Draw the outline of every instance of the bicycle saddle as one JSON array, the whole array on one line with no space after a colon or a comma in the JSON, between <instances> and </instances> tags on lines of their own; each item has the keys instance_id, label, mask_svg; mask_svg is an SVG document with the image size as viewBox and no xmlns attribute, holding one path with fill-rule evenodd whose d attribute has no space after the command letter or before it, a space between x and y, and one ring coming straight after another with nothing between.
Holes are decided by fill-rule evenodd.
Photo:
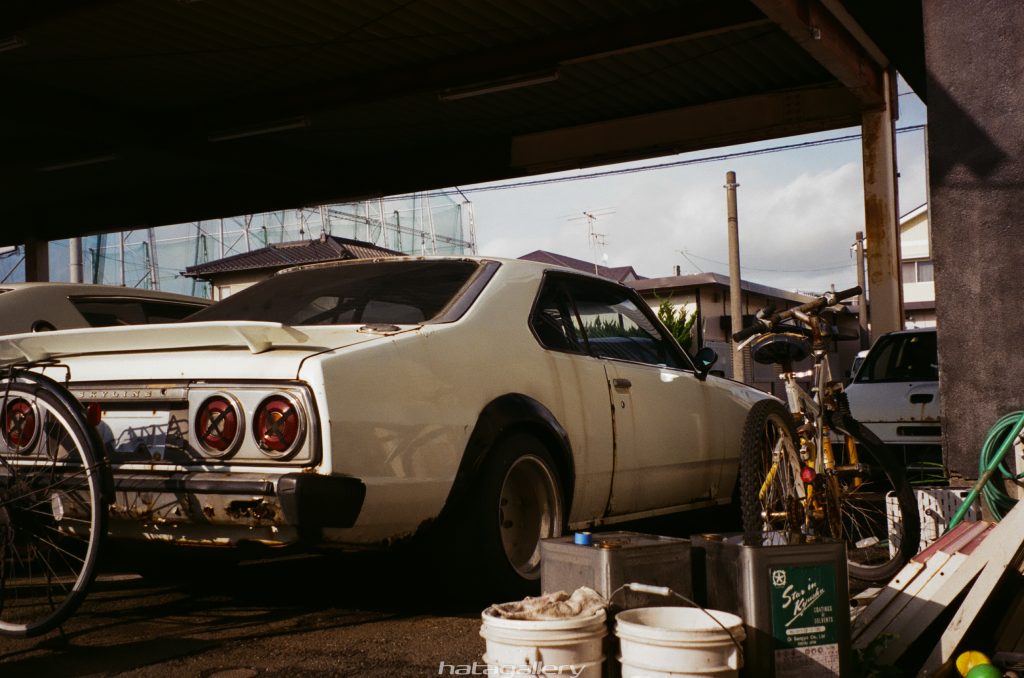
<instances>
[{"instance_id":1,"label":"bicycle saddle","mask_svg":"<svg viewBox=\"0 0 1024 678\"><path fill-rule=\"evenodd\" d=\"M751 355L756 362L764 364L787 364L800 361L811 355L811 347L806 337L795 332L779 332L762 335L750 345Z\"/></svg>"}]
</instances>

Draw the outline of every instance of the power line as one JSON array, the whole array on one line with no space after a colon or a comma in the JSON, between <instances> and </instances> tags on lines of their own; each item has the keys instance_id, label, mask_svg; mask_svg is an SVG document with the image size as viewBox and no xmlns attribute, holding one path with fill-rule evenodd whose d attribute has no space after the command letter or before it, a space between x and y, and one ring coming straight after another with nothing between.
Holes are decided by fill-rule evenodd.
<instances>
[{"instance_id":1,"label":"power line","mask_svg":"<svg viewBox=\"0 0 1024 678\"><path fill-rule=\"evenodd\" d=\"M761 268L744 265L741 268L746 271L788 273L821 272L839 270L855 266L855 262L847 262L839 265L816 268L796 268L788 267L783 269L775 268ZM727 262L720 261L682 250L678 252L683 255L690 263L696 266L689 257L692 256L701 260L725 266L729 266Z\"/></svg>"},{"instance_id":2,"label":"power line","mask_svg":"<svg viewBox=\"0 0 1024 678\"><path fill-rule=\"evenodd\" d=\"M668 169L679 167L769 154L848 142L861 139L862 134L851 134L836 137L730 153L674 161L639 167L621 168L565 177L555 177L504 183L489 186L471 187L459 189L449 189L424 193L428 196L439 196L464 195L468 193L479 193L570 182ZM923 130L927 125L920 124L896 129L896 133L900 134ZM388 197L393 200L410 199L418 194L405 194Z\"/></svg>"}]
</instances>

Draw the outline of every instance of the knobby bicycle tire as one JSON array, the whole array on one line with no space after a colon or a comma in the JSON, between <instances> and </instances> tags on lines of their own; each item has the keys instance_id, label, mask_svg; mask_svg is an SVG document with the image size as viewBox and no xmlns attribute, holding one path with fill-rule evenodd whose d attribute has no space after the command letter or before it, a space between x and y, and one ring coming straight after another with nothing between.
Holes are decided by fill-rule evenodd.
<instances>
[{"instance_id":1,"label":"knobby bicycle tire","mask_svg":"<svg viewBox=\"0 0 1024 678\"><path fill-rule=\"evenodd\" d=\"M102 448L78 404L63 387L45 376L26 372L0 380L0 636L28 637L44 634L62 624L78 608L95 576L101 542L106 534L109 473L103 461Z\"/></svg>"},{"instance_id":2,"label":"knobby bicycle tire","mask_svg":"<svg viewBox=\"0 0 1024 678\"><path fill-rule=\"evenodd\" d=\"M793 416L779 401L766 399L756 402L747 415L742 432L739 475L741 512L744 534L754 535L771 530L799 530L804 522L803 512L796 494L795 484L801 480L790 464L783 462L767 480L772 463L773 450L787 437L789 445L798 445Z\"/></svg>"}]
</instances>

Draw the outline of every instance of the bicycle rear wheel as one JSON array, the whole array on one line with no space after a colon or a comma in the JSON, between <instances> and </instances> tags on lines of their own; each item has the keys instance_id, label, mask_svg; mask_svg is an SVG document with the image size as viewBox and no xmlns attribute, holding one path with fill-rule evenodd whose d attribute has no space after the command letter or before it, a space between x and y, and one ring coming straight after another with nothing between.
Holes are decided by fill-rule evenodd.
<instances>
[{"instance_id":1,"label":"bicycle rear wheel","mask_svg":"<svg viewBox=\"0 0 1024 678\"><path fill-rule=\"evenodd\" d=\"M741 512L744 533L750 535L777 530L800 530L804 522L804 510L799 498L803 490L799 473L799 460L795 457L798 441L792 414L779 401L763 400L754 404L747 416L742 433L739 475Z\"/></svg>"},{"instance_id":2,"label":"bicycle rear wheel","mask_svg":"<svg viewBox=\"0 0 1024 678\"><path fill-rule=\"evenodd\" d=\"M916 500L903 468L894 460L886 456L882 447L874 444L870 433L851 417L839 415L833 429L841 435L833 447L837 468L824 476L826 530L835 538L847 542L848 571L851 578L869 584L887 583L917 551L920 537L920 524Z\"/></svg>"},{"instance_id":3,"label":"bicycle rear wheel","mask_svg":"<svg viewBox=\"0 0 1024 678\"><path fill-rule=\"evenodd\" d=\"M77 403L62 387L44 376L28 373L0 382L0 635L25 637L47 633L68 618L81 602L95 574L100 542L106 531L105 472L101 450Z\"/></svg>"}]
</instances>

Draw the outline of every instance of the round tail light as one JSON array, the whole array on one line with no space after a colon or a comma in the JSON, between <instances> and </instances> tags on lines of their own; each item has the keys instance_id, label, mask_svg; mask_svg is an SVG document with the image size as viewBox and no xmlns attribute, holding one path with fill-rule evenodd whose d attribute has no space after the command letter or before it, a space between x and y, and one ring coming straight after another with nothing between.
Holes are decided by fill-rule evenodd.
<instances>
[{"instance_id":1,"label":"round tail light","mask_svg":"<svg viewBox=\"0 0 1024 678\"><path fill-rule=\"evenodd\" d=\"M18 397L6 400L2 415L2 430L5 443L12 452L21 453L28 451L35 443L39 430L38 414L36 408L26 399Z\"/></svg>"},{"instance_id":2,"label":"round tail light","mask_svg":"<svg viewBox=\"0 0 1024 678\"><path fill-rule=\"evenodd\" d=\"M224 457L235 451L242 437L242 429L240 413L240 407L235 399L225 394L217 394L206 399L199 405L195 418L195 435L202 449L213 457Z\"/></svg>"},{"instance_id":3,"label":"round tail light","mask_svg":"<svg viewBox=\"0 0 1024 678\"><path fill-rule=\"evenodd\" d=\"M286 394L275 394L264 399L257 408L253 418L253 434L257 444L264 453L275 458L287 457L300 446L305 430L305 417L300 405L296 400Z\"/></svg>"}]
</instances>

